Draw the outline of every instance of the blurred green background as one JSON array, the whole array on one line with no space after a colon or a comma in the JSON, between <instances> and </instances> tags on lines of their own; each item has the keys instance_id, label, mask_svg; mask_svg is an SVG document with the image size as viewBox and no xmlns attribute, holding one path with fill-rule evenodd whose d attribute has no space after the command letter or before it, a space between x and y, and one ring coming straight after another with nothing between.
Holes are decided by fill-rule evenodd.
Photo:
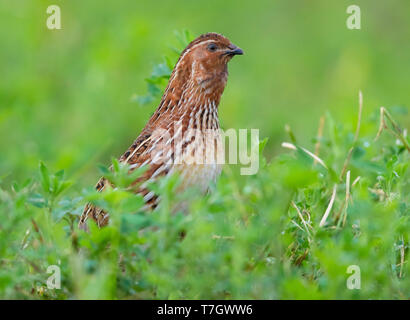
<instances>
[{"instance_id":1,"label":"blurred green background","mask_svg":"<svg viewBox=\"0 0 410 320\"><path fill-rule=\"evenodd\" d=\"M111 157L120 155L138 135L157 103L142 107L130 99L136 93L145 93L145 79L175 43L174 30L189 29L195 36L208 32L220 32L245 51L245 55L234 59L230 64L230 76L220 107L220 116L224 128L260 128L261 136L270 138L266 151L269 157L275 154L285 138L284 125L289 124L308 148L314 143L306 137L315 137L320 116L328 110L337 118L355 126L357 114L357 93L361 89L364 95L364 117L376 117L378 107L408 106L410 102L410 2L406 0L382 1L354 1L361 9L362 30L348 30L346 26L346 9L353 1L218 1L214 0L200 1L60 1L0 0L0 176L7 175L6 180L19 180L36 170L40 159L79 178L78 186L93 184L98 175L96 163L108 164ZM61 6L62 30L48 30L46 26L46 8L53 3ZM410 117L404 112L399 120L404 127L410 124Z\"/></svg>"}]
</instances>

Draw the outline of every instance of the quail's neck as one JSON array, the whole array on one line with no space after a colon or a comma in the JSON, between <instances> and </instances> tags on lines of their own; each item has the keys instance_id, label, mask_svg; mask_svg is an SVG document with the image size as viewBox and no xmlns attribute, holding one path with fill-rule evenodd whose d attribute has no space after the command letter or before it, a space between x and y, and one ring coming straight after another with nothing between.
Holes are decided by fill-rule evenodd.
<instances>
[{"instance_id":1,"label":"quail's neck","mask_svg":"<svg viewBox=\"0 0 410 320\"><path fill-rule=\"evenodd\" d=\"M184 118L189 122L189 117L201 115L206 115L207 118L211 117L210 125L211 123L213 128L219 128L218 113L218 106L227 81L228 73L226 69L221 72L209 73L201 73L190 70L181 70L181 68L176 68L173 72L158 108L154 113L150 120L151 124L155 124L162 119L166 118L172 121L177 121Z\"/></svg>"}]
</instances>

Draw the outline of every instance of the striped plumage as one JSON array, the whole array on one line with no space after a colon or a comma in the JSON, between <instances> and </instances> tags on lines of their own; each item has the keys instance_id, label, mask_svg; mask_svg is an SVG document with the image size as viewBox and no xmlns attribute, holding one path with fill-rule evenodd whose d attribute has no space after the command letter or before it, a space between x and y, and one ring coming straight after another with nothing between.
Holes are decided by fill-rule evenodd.
<instances>
[{"instance_id":1,"label":"striped plumage","mask_svg":"<svg viewBox=\"0 0 410 320\"><path fill-rule=\"evenodd\" d=\"M145 187L147 182L175 171L179 171L182 181L181 190L190 186L197 186L205 193L211 181L216 179L220 173L223 160L223 151L219 129L218 108L219 102L227 81L228 74L227 63L234 55L243 54L242 50L235 46L224 36L214 33L209 33L200 36L189 44L181 54L170 77L168 84L157 109L151 117L139 136L119 160L130 164L131 170L144 165L149 167L137 182L139 186L138 192L142 194L148 207L155 207L158 201L157 196ZM100 227L106 225L108 221L108 214L101 209L87 203L78 226L86 230L86 222L89 217L95 220ZM102 177L96 187L100 192L110 182Z\"/></svg>"}]
</instances>

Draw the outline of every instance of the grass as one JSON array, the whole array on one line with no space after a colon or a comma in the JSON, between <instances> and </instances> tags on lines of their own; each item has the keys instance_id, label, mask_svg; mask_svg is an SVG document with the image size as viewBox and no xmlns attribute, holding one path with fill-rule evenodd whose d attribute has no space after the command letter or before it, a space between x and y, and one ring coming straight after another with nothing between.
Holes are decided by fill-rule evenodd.
<instances>
[{"instance_id":1,"label":"grass","mask_svg":"<svg viewBox=\"0 0 410 320\"><path fill-rule=\"evenodd\" d=\"M387 8L375 4L363 6L364 29L356 34L345 29L345 10L348 2L331 6L323 0L308 14L311 4L297 8L287 2L254 2L242 7L233 2L212 1L212 5L165 3L142 6L132 1L120 8L113 1L104 6L74 1L63 5L63 29L59 34L33 27L43 17L48 0L43 7L27 2L21 7L2 6L4 50L0 50L5 74L0 92L1 149L5 151L0 160L0 298L7 299L302 299L410 299L409 262L409 144L405 128L409 122L406 108L396 105L406 101L407 57L403 54L409 28L378 27L384 16L394 16L397 24L406 26L405 3ZM241 62L230 66L231 76L222 102L221 119L226 126L261 128L262 134L271 138L260 141L260 169L255 176L240 176L237 166L225 166L222 176L205 198L192 189L183 194L174 194L179 178L174 175L151 186L163 199L155 213L142 212L143 200L127 189L131 179L127 168L114 159L112 172L104 165L98 169L118 186L99 194L91 187L97 163L123 151L147 118L151 109L137 107L137 103L153 107L163 89L177 55L172 55L152 67L151 61L159 61L153 52L162 52L170 35L165 29L182 28L180 24L193 26L202 31L223 31L247 52ZM111 225L100 230L91 223L89 234L77 229L78 217L89 200L111 212ZM49 267L54 265L61 269L61 289L48 289ZM348 289L350 265L360 267L360 289ZM189 201L188 214L168 214L177 201ZM176 53L193 37L189 32L180 32L176 38ZM352 108L353 94L360 87L366 93L358 108ZM138 88L140 80L151 71L145 82L146 90ZM375 110L382 101L389 106Z\"/></svg>"},{"instance_id":2,"label":"grass","mask_svg":"<svg viewBox=\"0 0 410 320\"><path fill-rule=\"evenodd\" d=\"M328 114L322 119L314 153L299 145L291 129L287 128L292 143L282 145L290 149L268 161L262 157L267 138L260 143L260 170L255 176L238 176L235 169L227 166L221 178L207 197L200 196L195 190L176 196L173 191L178 183L178 176L167 177L150 187L163 197L159 207L153 214L142 211L143 199L126 189L134 177L129 177L127 167L113 159L113 172L102 167L101 171L119 187L99 193L89 187L80 193L70 188L77 181L67 181L62 170L54 174L41 162L38 175L21 184L15 183L0 190L0 257L0 297L5 298L32 299L200 299L408 299L410 285L408 257L409 251L409 154L406 148L406 138L391 114L382 109L391 126L381 117L381 130L390 132L381 133L376 119L360 119L354 134ZM99 229L92 223L90 233L77 230L76 224L83 207L88 200L112 212L109 227ZM49 289L46 284L48 277L47 269L52 264L61 268L61 289ZM360 266L361 289L347 289L348 269L351 265ZM189 199L189 213L168 214L174 202ZM360 121L370 135L361 135Z\"/></svg>"}]
</instances>

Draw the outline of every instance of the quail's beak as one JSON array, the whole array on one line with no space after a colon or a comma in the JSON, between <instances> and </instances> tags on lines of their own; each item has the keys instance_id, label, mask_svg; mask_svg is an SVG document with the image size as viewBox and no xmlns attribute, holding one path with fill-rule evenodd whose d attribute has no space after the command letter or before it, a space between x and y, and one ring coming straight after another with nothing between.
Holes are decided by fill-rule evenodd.
<instances>
[{"instance_id":1,"label":"quail's beak","mask_svg":"<svg viewBox=\"0 0 410 320\"><path fill-rule=\"evenodd\" d=\"M244 53L242 49L234 45L230 45L232 46L229 46L229 49L225 51L225 54L230 56L239 55L243 55Z\"/></svg>"}]
</instances>

